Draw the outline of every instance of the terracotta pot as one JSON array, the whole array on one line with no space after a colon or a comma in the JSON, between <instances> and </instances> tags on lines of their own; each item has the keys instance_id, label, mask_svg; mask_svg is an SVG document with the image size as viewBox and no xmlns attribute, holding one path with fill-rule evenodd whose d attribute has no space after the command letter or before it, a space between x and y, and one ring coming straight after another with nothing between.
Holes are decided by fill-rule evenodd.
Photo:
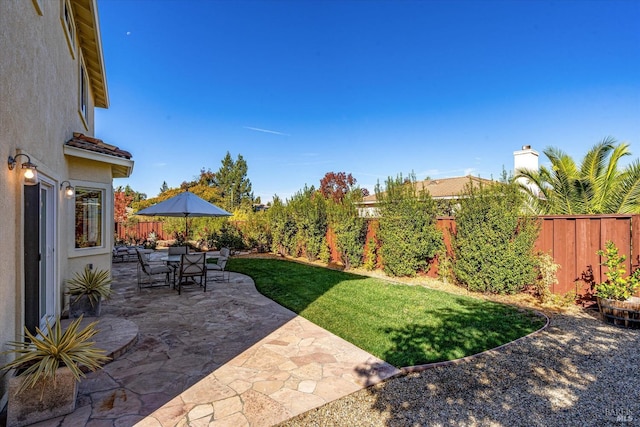
<instances>
[{"instance_id":1,"label":"terracotta pot","mask_svg":"<svg viewBox=\"0 0 640 427\"><path fill-rule=\"evenodd\" d=\"M640 327L640 297L632 297L625 301L621 301L597 297L598 306L603 320L604 322L613 324L619 326L636 329Z\"/></svg>"},{"instance_id":2,"label":"terracotta pot","mask_svg":"<svg viewBox=\"0 0 640 427\"><path fill-rule=\"evenodd\" d=\"M7 426L19 427L71 413L75 410L78 387L78 382L67 367L61 367L56 372L55 381L51 379L44 381L32 388L28 388L19 394L15 394L24 380L25 376L14 376L9 379L9 396L7 408Z\"/></svg>"}]
</instances>

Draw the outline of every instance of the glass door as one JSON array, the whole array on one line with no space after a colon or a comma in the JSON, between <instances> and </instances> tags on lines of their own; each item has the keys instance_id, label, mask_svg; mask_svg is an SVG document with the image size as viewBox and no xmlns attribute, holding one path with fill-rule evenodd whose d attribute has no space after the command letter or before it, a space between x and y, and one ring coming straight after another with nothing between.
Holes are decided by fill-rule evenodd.
<instances>
[{"instance_id":1,"label":"glass door","mask_svg":"<svg viewBox=\"0 0 640 427\"><path fill-rule=\"evenodd\" d=\"M55 254L56 238L56 222L55 213L56 195L55 188L52 182L47 181L45 177L41 177L40 194L39 231L39 251L40 255L39 276L39 299L38 306L40 325L41 330L45 325L47 320L52 324L51 320L55 315L55 278L56 258Z\"/></svg>"}]
</instances>

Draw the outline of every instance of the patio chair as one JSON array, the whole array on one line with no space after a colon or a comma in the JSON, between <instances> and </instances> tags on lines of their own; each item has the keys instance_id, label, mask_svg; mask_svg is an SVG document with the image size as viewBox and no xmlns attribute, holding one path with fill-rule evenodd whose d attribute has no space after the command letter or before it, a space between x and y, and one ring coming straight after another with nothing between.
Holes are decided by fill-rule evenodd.
<instances>
[{"instance_id":1,"label":"patio chair","mask_svg":"<svg viewBox=\"0 0 640 427\"><path fill-rule=\"evenodd\" d=\"M183 254L188 254L188 246L172 246L168 248L168 257L175 256L179 256ZM167 264L173 271L173 279L174 287L175 289L176 276L177 272L180 262L168 262Z\"/></svg>"},{"instance_id":2,"label":"patio chair","mask_svg":"<svg viewBox=\"0 0 640 427\"><path fill-rule=\"evenodd\" d=\"M228 260L228 257L219 256L215 264L208 264L206 265L207 271L220 272L221 274L221 280L225 281L225 272L226 264ZM215 280L217 279L212 279Z\"/></svg>"},{"instance_id":3,"label":"patio chair","mask_svg":"<svg viewBox=\"0 0 640 427\"><path fill-rule=\"evenodd\" d=\"M148 285L144 287L152 287L156 283L156 278L161 274L165 276L164 284L169 285L169 276L172 271L171 268L165 265L152 265L144 254L137 249L138 265L137 275L138 283L138 289L141 290L143 284Z\"/></svg>"},{"instance_id":4,"label":"patio chair","mask_svg":"<svg viewBox=\"0 0 640 427\"><path fill-rule=\"evenodd\" d=\"M204 292L206 292L207 278L207 269L205 263L205 253L194 253L192 254L182 254L179 268L178 287L178 293L181 294L181 289L183 285L193 283L198 284L195 280L195 278L199 277L199 284L204 288Z\"/></svg>"},{"instance_id":5,"label":"patio chair","mask_svg":"<svg viewBox=\"0 0 640 427\"><path fill-rule=\"evenodd\" d=\"M112 257L113 261L119 260L122 262L128 261L129 255L128 248L125 246L115 246L112 250Z\"/></svg>"},{"instance_id":6,"label":"patio chair","mask_svg":"<svg viewBox=\"0 0 640 427\"><path fill-rule=\"evenodd\" d=\"M188 253L187 249L189 248L186 246L172 246L168 248L168 254L169 256L174 255L180 255Z\"/></svg>"}]
</instances>

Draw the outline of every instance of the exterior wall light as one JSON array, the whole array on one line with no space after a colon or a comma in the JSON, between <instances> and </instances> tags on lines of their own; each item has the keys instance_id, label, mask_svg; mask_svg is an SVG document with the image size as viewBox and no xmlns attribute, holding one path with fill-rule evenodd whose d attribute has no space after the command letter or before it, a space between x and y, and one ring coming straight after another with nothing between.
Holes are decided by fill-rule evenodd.
<instances>
[{"instance_id":1,"label":"exterior wall light","mask_svg":"<svg viewBox=\"0 0 640 427\"><path fill-rule=\"evenodd\" d=\"M65 180L60 185L60 189L62 190L65 183L67 183L67 185L64 189L64 194L65 198L70 199L75 195L75 190L73 186L72 186L70 182Z\"/></svg>"},{"instance_id":2,"label":"exterior wall light","mask_svg":"<svg viewBox=\"0 0 640 427\"><path fill-rule=\"evenodd\" d=\"M21 153L15 155L15 157L11 156L8 157L8 166L9 170L14 170L18 157L23 156L27 158L27 161L21 164L21 168L24 172L23 173L24 184L29 186L38 184L37 167L35 164L31 163L30 157L28 155Z\"/></svg>"}]
</instances>

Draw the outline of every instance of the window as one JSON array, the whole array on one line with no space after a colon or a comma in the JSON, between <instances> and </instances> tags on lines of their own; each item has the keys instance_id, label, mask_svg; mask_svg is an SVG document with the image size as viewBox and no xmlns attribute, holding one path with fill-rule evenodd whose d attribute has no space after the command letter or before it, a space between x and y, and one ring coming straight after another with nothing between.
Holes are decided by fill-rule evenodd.
<instances>
[{"instance_id":1,"label":"window","mask_svg":"<svg viewBox=\"0 0 640 427\"><path fill-rule=\"evenodd\" d=\"M102 246L103 214L102 216L104 194L103 190L99 189L76 187L75 206L75 248L86 248Z\"/></svg>"},{"instance_id":2,"label":"window","mask_svg":"<svg viewBox=\"0 0 640 427\"><path fill-rule=\"evenodd\" d=\"M61 0L61 20L63 28L72 57L76 58L75 57L75 23L73 17L71 6L69 0Z\"/></svg>"},{"instance_id":3,"label":"window","mask_svg":"<svg viewBox=\"0 0 640 427\"><path fill-rule=\"evenodd\" d=\"M80 61L80 74L79 78L80 82L79 93L79 111L86 124L88 123L88 81L85 67L83 61Z\"/></svg>"}]
</instances>

